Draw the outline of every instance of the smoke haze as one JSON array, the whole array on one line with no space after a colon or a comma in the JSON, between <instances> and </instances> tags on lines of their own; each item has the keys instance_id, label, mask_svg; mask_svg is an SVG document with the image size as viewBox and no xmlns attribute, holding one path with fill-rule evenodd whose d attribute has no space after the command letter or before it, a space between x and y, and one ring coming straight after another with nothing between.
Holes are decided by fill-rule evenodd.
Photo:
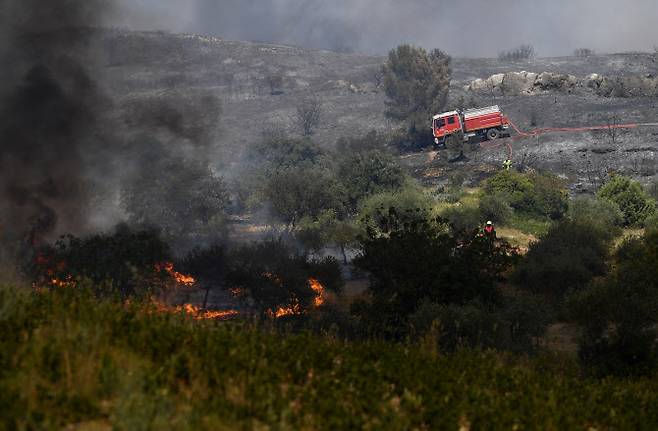
<instances>
[{"instance_id":1,"label":"smoke haze","mask_svg":"<svg viewBox=\"0 0 658 431\"><path fill-rule=\"evenodd\" d=\"M95 127L107 102L92 76L95 55L93 34L87 26L101 25L103 16L108 10L107 2L96 0L50 0L46 3L36 0L9 0L2 3L0 19L3 34L0 50L3 65L0 86L0 134L2 138L2 151L0 155L0 196L3 202L0 212L0 225L6 238L24 235L29 229L35 237L46 235L63 223L62 229L77 228L84 223L85 206L90 188L88 178L93 157L106 142L96 131Z\"/></svg>"},{"instance_id":2,"label":"smoke haze","mask_svg":"<svg viewBox=\"0 0 658 431\"><path fill-rule=\"evenodd\" d=\"M541 56L569 55L575 48L586 47L601 52L614 52L634 50L650 51L658 41L658 28L655 24L658 13L658 3L654 0L633 0L626 2L603 0L468 0L457 2L434 0L332 0L279 0L261 1L225 0L121 0L124 12L122 25L133 28L158 29L216 35L227 39L269 41L309 47L358 51L381 54L402 43L411 43L430 48L438 47L455 56L496 56L499 51L527 43L533 44Z\"/></svg>"}]
</instances>

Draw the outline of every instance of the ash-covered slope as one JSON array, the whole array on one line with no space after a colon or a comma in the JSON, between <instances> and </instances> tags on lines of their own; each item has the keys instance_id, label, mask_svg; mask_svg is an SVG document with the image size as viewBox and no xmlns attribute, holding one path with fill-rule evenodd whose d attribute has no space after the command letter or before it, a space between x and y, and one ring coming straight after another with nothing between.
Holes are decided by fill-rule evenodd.
<instances>
[{"instance_id":1,"label":"ash-covered slope","mask_svg":"<svg viewBox=\"0 0 658 431\"><path fill-rule=\"evenodd\" d=\"M299 100L309 94L319 94L323 103L322 120L314 139L329 147L341 136L357 135L372 129L389 129L396 126L383 116L385 98L381 85L379 71L386 58L356 54L347 54L252 42L234 42L200 36L157 33L107 31L104 35L107 55L105 71L112 91L122 103L156 99L173 92L190 99L190 105L202 103L193 114L208 125L216 121L219 132L217 158L222 164L234 161L248 143L280 128L295 134L295 112ZM633 92L607 93L578 87L574 91L548 86L528 94L494 91L473 91L464 89L477 79L485 80L495 74L526 71L538 74L543 73L573 75L583 80L595 73L614 82L622 77L628 82L651 79L654 74L658 75L658 64L654 55L635 53L585 57L542 58L516 62L501 62L496 59L453 59L452 104L463 102L465 106L496 104L521 128L578 126L617 123L658 121L657 97L646 97ZM605 132L548 135L513 142L515 162L550 168L587 187L609 171L616 170L647 179L656 175L656 155L658 151L658 131L646 128L619 132L613 135ZM496 167L505 158L507 150L503 147L482 150L472 155L469 162L459 166L470 167L483 163ZM212 96L221 101L221 113L203 109L203 97ZM418 164L425 163L426 157L418 156ZM424 166L416 166L421 174Z\"/></svg>"},{"instance_id":2,"label":"ash-covered slope","mask_svg":"<svg viewBox=\"0 0 658 431\"><path fill-rule=\"evenodd\" d=\"M361 55L309 50L293 47L251 42L233 42L201 36L154 33L108 31L104 37L107 48L106 71L113 92L122 102L130 103L136 99L153 99L172 92L200 100L204 96L214 96L222 102L222 114L218 117L224 158L240 152L245 144L277 129L285 129L294 134L296 109L300 99L312 94L320 95L322 101L322 117L315 138L325 145L330 145L341 136L358 134L374 128L386 127L384 116L384 96L378 87L382 58Z\"/></svg>"}]
</instances>

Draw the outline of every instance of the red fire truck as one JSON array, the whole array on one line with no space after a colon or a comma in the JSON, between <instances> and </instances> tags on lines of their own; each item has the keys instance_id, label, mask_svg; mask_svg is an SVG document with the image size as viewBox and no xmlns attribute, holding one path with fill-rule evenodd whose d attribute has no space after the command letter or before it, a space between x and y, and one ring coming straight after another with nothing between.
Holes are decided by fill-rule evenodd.
<instances>
[{"instance_id":1,"label":"red fire truck","mask_svg":"<svg viewBox=\"0 0 658 431\"><path fill-rule=\"evenodd\" d=\"M477 137L493 140L504 135L509 136L509 131L510 123L508 118L502 114L498 106L490 106L490 107L447 112L434 116L432 127L436 145L444 145L450 136L458 136L458 132L462 132L464 141L468 141L470 138Z\"/></svg>"}]
</instances>

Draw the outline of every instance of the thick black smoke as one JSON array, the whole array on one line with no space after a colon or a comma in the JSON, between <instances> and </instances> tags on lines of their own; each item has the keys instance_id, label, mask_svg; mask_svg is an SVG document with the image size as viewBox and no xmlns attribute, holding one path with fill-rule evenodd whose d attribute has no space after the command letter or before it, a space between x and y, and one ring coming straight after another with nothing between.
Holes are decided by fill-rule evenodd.
<instances>
[{"instance_id":1,"label":"thick black smoke","mask_svg":"<svg viewBox=\"0 0 658 431\"><path fill-rule=\"evenodd\" d=\"M86 207L91 186L87 161L97 148L108 143L99 133L99 122L107 103L94 79L95 55L95 26L100 25L104 14L108 9L108 1L93 0L2 0L0 8L0 27L2 31L0 50L2 69L0 80L0 198L2 202L0 221L2 240L11 240L22 237L29 233L36 239L60 229L75 229L84 223Z\"/></svg>"}]
</instances>

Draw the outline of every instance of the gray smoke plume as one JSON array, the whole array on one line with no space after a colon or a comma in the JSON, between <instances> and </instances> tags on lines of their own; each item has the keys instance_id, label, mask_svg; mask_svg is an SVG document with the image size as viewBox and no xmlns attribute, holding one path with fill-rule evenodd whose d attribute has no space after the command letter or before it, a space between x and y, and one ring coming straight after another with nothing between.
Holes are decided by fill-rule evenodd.
<instances>
[{"instance_id":1,"label":"gray smoke plume","mask_svg":"<svg viewBox=\"0 0 658 431\"><path fill-rule=\"evenodd\" d=\"M16 239L31 231L35 239L51 233L57 228L66 229L78 228L84 221L85 207L90 189L88 161L96 149L108 143L99 135L97 126L104 106L108 104L93 78L94 57L94 27L99 25L109 6L107 1L98 0L3 0L0 7L0 27L2 31L0 50L2 69L0 77L0 198L2 202L0 213L1 239Z\"/></svg>"},{"instance_id":2,"label":"gray smoke plume","mask_svg":"<svg viewBox=\"0 0 658 431\"><path fill-rule=\"evenodd\" d=\"M411 43L429 48L439 48L455 56L495 57L498 52L525 43L533 44L541 56L570 55L575 48L588 47L600 52L615 52L633 50L651 50L658 41L658 28L655 24L658 13L658 3L654 0L635 0L628 2L608 0L463 0L458 2L442 0L214 0L121 0L128 10L120 24L135 28L155 28L178 32L184 31L214 35L235 40L255 40L286 43L314 48L347 49L375 53L384 53L402 43Z\"/></svg>"}]
</instances>

